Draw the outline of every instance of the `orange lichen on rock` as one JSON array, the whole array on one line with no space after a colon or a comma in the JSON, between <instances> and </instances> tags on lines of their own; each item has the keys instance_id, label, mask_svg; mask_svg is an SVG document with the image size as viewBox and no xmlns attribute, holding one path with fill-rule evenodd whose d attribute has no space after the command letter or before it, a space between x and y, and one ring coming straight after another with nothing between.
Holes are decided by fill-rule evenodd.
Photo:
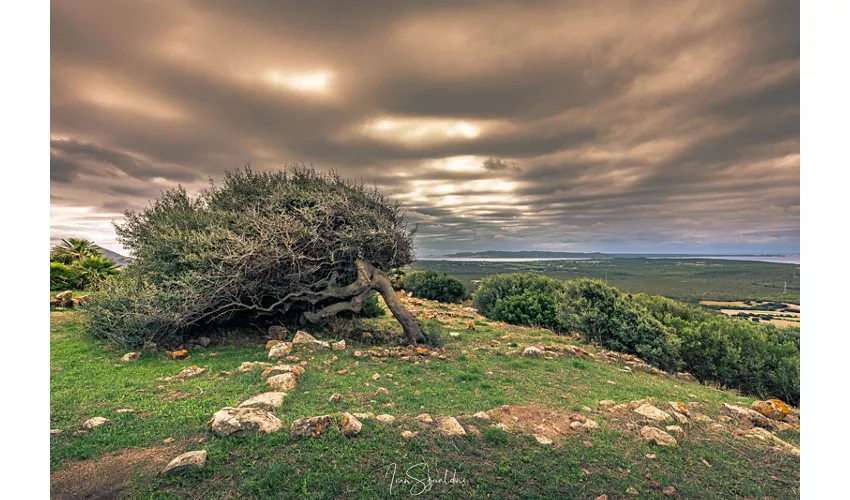
<instances>
[{"instance_id":1,"label":"orange lichen on rock","mask_svg":"<svg viewBox=\"0 0 850 500\"><path fill-rule=\"evenodd\" d=\"M171 357L173 360L186 359L189 357L189 352L186 349L175 351L171 353Z\"/></svg>"},{"instance_id":2,"label":"orange lichen on rock","mask_svg":"<svg viewBox=\"0 0 850 500\"><path fill-rule=\"evenodd\" d=\"M781 420L790 413L790 409L788 405L780 400L776 399L770 399L765 401L756 401L751 404L751 409L757 411L767 417L772 419Z\"/></svg>"}]
</instances>

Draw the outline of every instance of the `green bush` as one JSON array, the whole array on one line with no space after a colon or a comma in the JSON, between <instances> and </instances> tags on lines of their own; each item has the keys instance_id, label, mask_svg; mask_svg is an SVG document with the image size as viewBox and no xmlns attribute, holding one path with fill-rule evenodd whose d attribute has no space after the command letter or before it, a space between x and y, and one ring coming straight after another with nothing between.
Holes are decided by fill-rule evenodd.
<instances>
[{"instance_id":1,"label":"green bush","mask_svg":"<svg viewBox=\"0 0 850 500\"><path fill-rule=\"evenodd\" d=\"M678 340L669 329L645 310L620 293L617 289L597 280L579 279L565 283L563 290L559 295L557 317L562 329L568 331L578 331L588 339L616 351L637 355L649 363L669 371L676 371L681 367Z\"/></svg>"},{"instance_id":2,"label":"green bush","mask_svg":"<svg viewBox=\"0 0 850 500\"><path fill-rule=\"evenodd\" d=\"M556 329L558 325L556 314L556 293L562 288L562 283L546 276L531 273L523 274L514 273L497 275L484 280L473 295L474 307L487 318L510 323Z\"/></svg>"},{"instance_id":3,"label":"green bush","mask_svg":"<svg viewBox=\"0 0 850 500\"><path fill-rule=\"evenodd\" d=\"M60 262L50 262L50 290L59 290L76 289L80 288L80 273L78 269Z\"/></svg>"},{"instance_id":4,"label":"green bush","mask_svg":"<svg viewBox=\"0 0 850 500\"><path fill-rule=\"evenodd\" d=\"M379 294L373 290L367 294L362 303L362 308L359 314L360 317L372 318L381 317L386 315L386 311L379 301Z\"/></svg>"},{"instance_id":5,"label":"green bush","mask_svg":"<svg viewBox=\"0 0 850 500\"><path fill-rule=\"evenodd\" d=\"M406 275L403 280L402 289L412 293L414 297L450 303L463 301L467 296L467 292L463 284L458 280L447 275L441 274L431 270L424 271L415 271Z\"/></svg>"}]
</instances>

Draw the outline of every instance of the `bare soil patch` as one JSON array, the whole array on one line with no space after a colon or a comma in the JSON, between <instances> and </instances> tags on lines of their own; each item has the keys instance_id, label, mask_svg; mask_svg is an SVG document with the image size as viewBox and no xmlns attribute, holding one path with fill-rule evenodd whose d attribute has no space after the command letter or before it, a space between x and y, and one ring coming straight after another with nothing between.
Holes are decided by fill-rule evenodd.
<instances>
[{"instance_id":1,"label":"bare soil patch","mask_svg":"<svg viewBox=\"0 0 850 500\"><path fill-rule=\"evenodd\" d=\"M68 466L51 474L51 498L86 499L108 499L120 497L126 482L135 474L156 474L172 459L181 452L175 447L165 446L146 448L128 448L109 453L97 458L72 463Z\"/></svg>"},{"instance_id":2,"label":"bare soil patch","mask_svg":"<svg viewBox=\"0 0 850 500\"><path fill-rule=\"evenodd\" d=\"M503 424L508 431L522 431L547 437L557 442L561 441L564 436L576 432L569 426L574 422L583 422L587 420L585 416L579 413L541 408L533 405L525 406L502 405L487 412L494 422Z\"/></svg>"}]
</instances>

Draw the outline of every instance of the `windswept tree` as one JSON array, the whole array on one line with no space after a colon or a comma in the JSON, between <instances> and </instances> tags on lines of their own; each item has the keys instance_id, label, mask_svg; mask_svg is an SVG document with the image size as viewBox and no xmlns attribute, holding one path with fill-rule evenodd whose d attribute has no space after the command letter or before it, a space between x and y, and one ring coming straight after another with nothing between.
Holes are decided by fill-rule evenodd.
<instances>
[{"instance_id":1,"label":"windswept tree","mask_svg":"<svg viewBox=\"0 0 850 500\"><path fill-rule=\"evenodd\" d=\"M256 172L248 168L227 173L221 185L213 184L194 199L180 187L166 192L142 212L125 212L125 222L115 227L120 242L132 252L134 259L124 272L108 281L88 309L91 332L124 344L179 339L190 331L205 327L238 323L270 323L287 318L316 323L323 322L344 311L360 311L365 297L372 289L380 293L411 344L426 340L421 327L400 301L392 288L388 273L413 261L412 233L398 205L388 201L377 191L332 175L320 174L311 169L297 168L274 172Z\"/></svg>"}]
</instances>

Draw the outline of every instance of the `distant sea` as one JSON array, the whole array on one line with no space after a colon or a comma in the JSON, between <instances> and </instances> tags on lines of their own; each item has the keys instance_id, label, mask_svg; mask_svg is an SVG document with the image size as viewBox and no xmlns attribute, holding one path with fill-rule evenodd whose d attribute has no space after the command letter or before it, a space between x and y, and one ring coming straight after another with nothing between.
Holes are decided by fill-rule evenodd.
<instances>
[{"instance_id":1,"label":"distant sea","mask_svg":"<svg viewBox=\"0 0 850 500\"><path fill-rule=\"evenodd\" d=\"M666 259L689 260L693 259L716 260L751 261L800 265L800 254L793 254L791 255L743 255L739 256L729 255L712 255L662 256L654 255L645 257L656 259ZM549 261L573 261L610 259L617 256L609 254L603 257L597 258L584 257L580 258L493 258L459 257L422 257L417 260L438 261L479 262L526 262ZM640 258L640 256L634 255L629 255L622 258Z\"/></svg>"}]
</instances>

